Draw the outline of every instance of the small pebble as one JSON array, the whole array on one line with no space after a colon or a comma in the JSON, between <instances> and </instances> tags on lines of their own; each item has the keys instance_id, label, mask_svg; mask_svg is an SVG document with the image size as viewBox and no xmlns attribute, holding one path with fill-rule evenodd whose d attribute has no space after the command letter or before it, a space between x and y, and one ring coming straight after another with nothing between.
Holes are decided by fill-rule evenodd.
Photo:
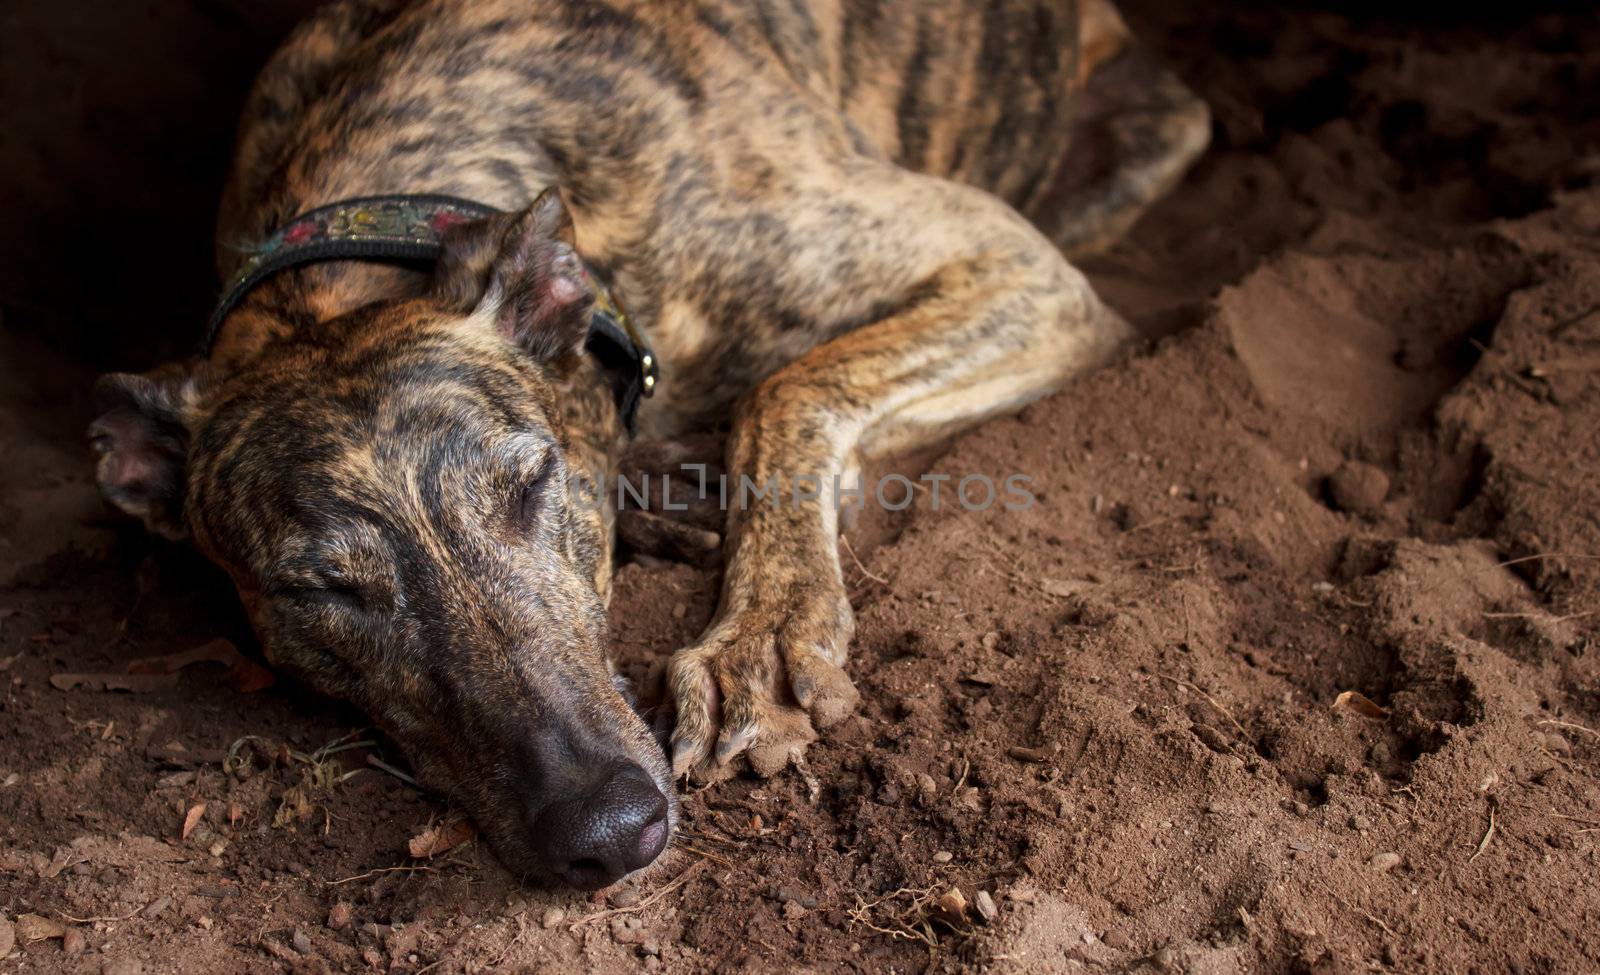
<instances>
[{"instance_id":1,"label":"small pebble","mask_svg":"<svg viewBox=\"0 0 1600 975\"><path fill-rule=\"evenodd\" d=\"M362 951L361 956L364 962L368 965L374 967L381 967L383 960L382 956L374 947L368 947Z\"/></svg>"},{"instance_id":2,"label":"small pebble","mask_svg":"<svg viewBox=\"0 0 1600 975\"><path fill-rule=\"evenodd\" d=\"M1561 734L1552 732L1545 735L1544 740L1546 749L1553 753L1566 757L1572 756L1572 748L1570 742Z\"/></svg>"},{"instance_id":3,"label":"small pebble","mask_svg":"<svg viewBox=\"0 0 1600 975\"><path fill-rule=\"evenodd\" d=\"M70 927L63 936L62 943L63 952L69 956L75 956L82 953L86 947L84 935L78 930Z\"/></svg>"},{"instance_id":4,"label":"small pebble","mask_svg":"<svg viewBox=\"0 0 1600 975\"><path fill-rule=\"evenodd\" d=\"M154 919L160 916L172 903L172 898L169 896L162 896L153 902L144 909L142 913L145 918L150 919Z\"/></svg>"},{"instance_id":5,"label":"small pebble","mask_svg":"<svg viewBox=\"0 0 1600 975\"><path fill-rule=\"evenodd\" d=\"M638 890L632 887L624 887L610 896L610 902L613 907L624 908L636 906L641 899Z\"/></svg>"},{"instance_id":6,"label":"small pebble","mask_svg":"<svg viewBox=\"0 0 1600 975\"><path fill-rule=\"evenodd\" d=\"M562 908L558 907L552 907L545 910L541 919L541 926L545 929L551 929L559 925L565 920L566 914Z\"/></svg>"},{"instance_id":7,"label":"small pebble","mask_svg":"<svg viewBox=\"0 0 1600 975\"><path fill-rule=\"evenodd\" d=\"M1155 962L1161 967L1169 970L1174 968L1177 960L1176 952L1170 947L1164 947L1156 952L1154 956Z\"/></svg>"},{"instance_id":8,"label":"small pebble","mask_svg":"<svg viewBox=\"0 0 1600 975\"><path fill-rule=\"evenodd\" d=\"M980 890L975 893L973 904L975 911L985 924L992 923L999 911L992 897L987 891Z\"/></svg>"},{"instance_id":9,"label":"small pebble","mask_svg":"<svg viewBox=\"0 0 1600 975\"><path fill-rule=\"evenodd\" d=\"M1388 475L1380 469L1368 464L1357 461L1346 461L1329 476L1327 483L1329 498L1339 510L1374 518L1381 514L1390 486Z\"/></svg>"},{"instance_id":10,"label":"small pebble","mask_svg":"<svg viewBox=\"0 0 1600 975\"><path fill-rule=\"evenodd\" d=\"M950 863L953 859L953 854L948 851L938 851L932 857L932 861L937 864L945 864Z\"/></svg>"},{"instance_id":11,"label":"small pebble","mask_svg":"<svg viewBox=\"0 0 1600 975\"><path fill-rule=\"evenodd\" d=\"M301 955L309 955L312 951L313 946L310 937L302 930L297 929L292 932L291 943L294 949Z\"/></svg>"},{"instance_id":12,"label":"small pebble","mask_svg":"<svg viewBox=\"0 0 1600 975\"><path fill-rule=\"evenodd\" d=\"M1368 863L1370 867L1381 872L1387 872L1393 869L1401 863L1402 859L1398 853L1392 852L1383 852L1373 855Z\"/></svg>"},{"instance_id":13,"label":"small pebble","mask_svg":"<svg viewBox=\"0 0 1600 975\"><path fill-rule=\"evenodd\" d=\"M1349 821L1351 828L1360 831L1368 830L1372 828L1373 822L1369 817L1361 815L1353 815Z\"/></svg>"}]
</instances>

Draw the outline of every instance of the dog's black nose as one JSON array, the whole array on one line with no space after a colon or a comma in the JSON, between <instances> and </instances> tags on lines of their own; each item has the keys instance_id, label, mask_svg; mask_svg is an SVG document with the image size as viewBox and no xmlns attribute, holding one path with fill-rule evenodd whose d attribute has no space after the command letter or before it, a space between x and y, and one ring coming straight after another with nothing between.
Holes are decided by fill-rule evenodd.
<instances>
[{"instance_id":1,"label":"dog's black nose","mask_svg":"<svg viewBox=\"0 0 1600 975\"><path fill-rule=\"evenodd\" d=\"M665 796L639 764L617 765L592 791L555 801L541 812L534 825L534 842L539 844L549 868L575 887L595 890L651 863L665 848L668 836L668 804Z\"/></svg>"}]
</instances>

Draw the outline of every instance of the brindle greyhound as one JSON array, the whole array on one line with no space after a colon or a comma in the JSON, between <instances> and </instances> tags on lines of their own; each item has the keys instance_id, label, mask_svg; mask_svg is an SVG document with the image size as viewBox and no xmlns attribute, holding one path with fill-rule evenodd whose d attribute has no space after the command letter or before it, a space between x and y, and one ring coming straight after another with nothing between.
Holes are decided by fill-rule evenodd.
<instances>
[{"instance_id":1,"label":"brindle greyhound","mask_svg":"<svg viewBox=\"0 0 1600 975\"><path fill-rule=\"evenodd\" d=\"M367 710L403 747L420 777L463 802L513 872L598 887L653 861L670 840L674 775L779 771L858 701L844 665L854 626L838 560L836 500L736 507L726 515L722 602L706 633L670 659L671 761L614 684L607 660L606 614L616 518L611 504L581 504L614 472L634 419L641 437L670 438L730 422L725 467L759 485L850 474L863 458L932 441L1041 396L1106 358L1132 334L1064 258L1111 240L1177 179L1207 141L1205 106L1139 54L1106 0L810 0L344 0L303 24L265 68L248 103L219 224L219 268L233 281L204 356L99 383L106 413L91 428L104 495L167 537L186 536L231 574L271 662Z\"/></svg>"}]
</instances>

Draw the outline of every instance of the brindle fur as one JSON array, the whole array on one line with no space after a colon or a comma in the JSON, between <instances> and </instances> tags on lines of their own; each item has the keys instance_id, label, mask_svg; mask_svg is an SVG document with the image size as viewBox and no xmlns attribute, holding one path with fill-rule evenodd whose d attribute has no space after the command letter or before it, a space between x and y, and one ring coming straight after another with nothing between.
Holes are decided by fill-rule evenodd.
<instances>
[{"instance_id":1,"label":"brindle fur","mask_svg":"<svg viewBox=\"0 0 1600 975\"><path fill-rule=\"evenodd\" d=\"M637 420L645 438L672 438L731 422L725 468L760 484L854 472L864 457L927 442L1024 404L1106 358L1131 334L1062 255L1106 242L1174 182L1206 142L1205 107L1141 58L1104 0L923 3L906 0L593 0L349 0L326 7L296 32L262 73L247 109L219 229L219 270L230 275L246 250L296 214L347 196L444 192L514 211L558 186L578 251L610 277L662 362L663 383ZM210 360L102 381L110 411L93 428L107 497L164 533L188 536L231 573L272 660L370 711L406 749L419 773L469 806L507 864L537 875L522 823L540 796L576 786L570 757L630 757L671 793L664 756L610 681L604 650L614 516L607 505L589 511L559 486L608 481L627 440L605 380L558 323L509 319L503 294L520 286L514 216L461 231L435 275L345 261L283 272L254 290L226 320ZM763 775L779 770L858 701L843 665L854 626L839 567L834 499L735 510L726 517L722 602L706 634L670 661L671 772L716 776L744 762ZM1087 191L1064 166L1072 133L1098 128L1112 147ZM1135 89L1094 118L1074 117L1075 97L1115 70Z\"/></svg>"}]
</instances>

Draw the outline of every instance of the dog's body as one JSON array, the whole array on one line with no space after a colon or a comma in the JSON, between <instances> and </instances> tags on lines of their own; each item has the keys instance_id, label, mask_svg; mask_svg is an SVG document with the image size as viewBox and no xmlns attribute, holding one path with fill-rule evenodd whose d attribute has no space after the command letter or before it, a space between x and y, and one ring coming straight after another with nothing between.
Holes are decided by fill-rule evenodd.
<instances>
[{"instance_id":1,"label":"dog's body","mask_svg":"<svg viewBox=\"0 0 1600 975\"><path fill-rule=\"evenodd\" d=\"M955 3L427 0L410 5L352 0L326 8L294 35L263 73L247 110L218 237L223 274L296 214L339 200L377 194L444 193L523 213L457 233L435 275L348 260L285 271L256 287L224 321L208 363L107 382L112 409L95 427L106 495L168 534L188 534L232 574L271 656L320 687L367 707L409 751L419 770L466 801L510 865L583 883L605 882L654 858L665 840L670 777L647 732L606 679L603 651L613 512L570 505L558 485L608 482L627 437L605 378L572 333L563 268L573 249L610 279L660 358L662 382L637 419L642 435L669 438L729 422L728 473L780 488L786 503L733 508L726 521L723 599L710 629L669 666L674 771L715 772L742 755L763 775L782 767L857 699L843 666L853 625L837 559L837 499L789 505L796 479L848 477L864 456L927 442L1042 395L1105 358L1131 334L1062 256L1113 237L1175 180L1206 142L1206 110L1176 83L1133 60L1117 15L1101 2ZM1063 166L1084 85L1122 72L1134 97L1097 93L1098 121L1121 142L1091 196L1073 187ZM589 820L594 806L628 821L620 840ZM485 769L459 743L468 733L492 744Z\"/></svg>"}]
</instances>

